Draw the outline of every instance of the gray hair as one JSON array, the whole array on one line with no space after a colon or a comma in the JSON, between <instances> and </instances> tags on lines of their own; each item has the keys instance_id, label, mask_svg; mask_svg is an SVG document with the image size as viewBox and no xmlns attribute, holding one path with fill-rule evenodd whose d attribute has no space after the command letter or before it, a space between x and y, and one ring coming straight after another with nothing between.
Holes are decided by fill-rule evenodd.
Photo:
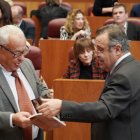
<instances>
[{"instance_id":1,"label":"gray hair","mask_svg":"<svg viewBox=\"0 0 140 140\"><path fill-rule=\"evenodd\" d=\"M13 36L17 37L17 40L19 38L23 38L24 39L25 38L26 39L24 34L22 30L19 28L13 25L7 25L0 28L0 45L8 45L9 43L9 39L12 35Z\"/></svg>"},{"instance_id":2,"label":"gray hair","mask_svg":"<svg viewBox=\"0 0 140 140\"><path fill-rule=\"evenodd\" d=\"M118 25L114 24L111 24L104 26L100 28L96 31L96 36L98 36L104 33L107 33L108 34L109 44L109 49L110 49L116 45L116 44L120 44L122 47L122 51L124 52L128 52L130 49L129 42L127 37L125 33L122 28Z\"/></svg>"}]
</instances>

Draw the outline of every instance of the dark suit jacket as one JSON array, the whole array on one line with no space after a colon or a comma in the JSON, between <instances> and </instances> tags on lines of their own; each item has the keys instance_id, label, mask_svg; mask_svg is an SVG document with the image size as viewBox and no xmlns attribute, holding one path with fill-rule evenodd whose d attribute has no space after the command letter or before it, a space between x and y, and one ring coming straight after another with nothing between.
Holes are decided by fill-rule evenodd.
<instances>
[{"instance_id":1,"label":"dark suit jacket","mask_svg":"<svg viewBox=\"0 0 140 140\"><path fill-rule=\"evenodd\" d=\"M111 7L113 7L115 2L118 2L118 0L95 0L94 3L92 11L95 16L112 16L112 13L108 13L102 14L102 8Z\"/></svg>"},{"instance_id":2,"label":"dark suit jacket","mask_svg":"<svg viewBox=\"0 0 140 140\"><path fill-rule=\"evenodd\" d=\"M136 24L134 24L130 22L128 22L127 32L127 36L129 40L135 40L138 41L136 40L140 41L140 27L135 25Z\"/></svg>"},{"instance_id":3,"label":"dark suit jacket","mask_svg":"<svg viewBox=\"0 0 140 140\"><path fill-rule=\"evenodd\" d=\"M36 11L35 12L34 14L38 17L41 23L41 28L42 26L40 37L45 38L49 37L48 36L48 25L49 21L53 20L51 19L61 18L65 18L67 16L68 10L58 5L54 4L55 5L49 4L47 4L47 5Z\"/></svg>"},{"instance_id":4,"label":"dark suit jacket","mask_svg":"<svg viewBox=\"0 0 140 140\"><path fill-rule=\"evenodd\" d=\"M35 34L35 27L30 23L23 20L22 21L22 22L20 26L21 30L23 31L26 38L28 39L32 39L32 40L34 44Z\"/></svg>"},{"instance_id":5,"label":"dark suit jacket","mask_svg":"<svg viewBox=\"0 0 140 140\"><path fill-rule=\"evenodd\" d=\"M22 131L20 127L16 127L12 128L9 121L10 119L10 114L18 112L18 111L14 97L10 88L5 77L0 67L0 139L5 140L22 140ZM42 94L45 94L47 91L47 87L46 87L41 83L36 75L36 73L34 69L32 64L31 63L29 59L27 62L27 59L22 63L21 68L21 69L23 73L27 79L30 84L32 88L36 98ZM43 140L43 131L40 129L37 140Z\"/></svg>"},{"instance_id":6,"label":"dark suit jacket","mask_svg":"<svg viewBox=\"0 0 140 140\"><path fill-rule=\"evenodd\" d=\"M78 103L69 101L63 101L62 103L61 120L67 121L84 122L94 123L93 127L92 128L92 140L139 140L140 138L140 73L139 75L140 67L140 62L134 60L132 56L129 56L126 58L116 67L111 75L106 82L106 83L102 92L101 96L97 102L82 103ZM97 92L95 91L93 89L93 92Z\"/></svg>"}]
</instances>

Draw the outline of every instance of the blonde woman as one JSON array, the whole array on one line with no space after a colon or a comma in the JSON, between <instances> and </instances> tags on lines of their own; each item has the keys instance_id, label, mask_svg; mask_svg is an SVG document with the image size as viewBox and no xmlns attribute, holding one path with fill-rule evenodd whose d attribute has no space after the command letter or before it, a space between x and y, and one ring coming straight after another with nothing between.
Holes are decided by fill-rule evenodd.
<instances>
[{"instance_id":1,"label":"blonde woman","mask_svg":"<svg viewBox=\"0 0 140 140\"><path fill-rule=\"evenodd\" d=\"M82 37L86 37L90 38L91 34L91 30L89 26L88 22L84 14L81 10L77 9L74 9L68 13L65 24L60 29L60 39L64 40L68 39L75 40Z\"/></svg>"}]
</instances>

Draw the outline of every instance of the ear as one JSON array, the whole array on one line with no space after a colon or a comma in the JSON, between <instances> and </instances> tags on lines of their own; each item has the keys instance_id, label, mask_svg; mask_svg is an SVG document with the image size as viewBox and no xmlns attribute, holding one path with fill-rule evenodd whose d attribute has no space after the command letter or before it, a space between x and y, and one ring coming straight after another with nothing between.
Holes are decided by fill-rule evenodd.
<instances>
[{"instance_id":1,"label":"ear","mask_svg":"<svg viewBox=\"0 0 140 140\"><path fill-rule=\"evenodd\" d=\"M118 43L115 47L116 54L117 56L121 54L122 52L122 46L119 44Z\"/></svg>"}]
</instances>

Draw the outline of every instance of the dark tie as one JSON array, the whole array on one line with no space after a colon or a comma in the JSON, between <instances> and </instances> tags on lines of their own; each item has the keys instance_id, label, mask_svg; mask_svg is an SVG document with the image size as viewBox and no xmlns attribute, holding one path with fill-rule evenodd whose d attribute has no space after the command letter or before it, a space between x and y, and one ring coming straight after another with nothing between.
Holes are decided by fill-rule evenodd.
<instances>
[{"instance_id":1,"label":"dark tie","mask_svg":"<svg viewBox=\"0 0 140 140\"><path fill-rule=\"evenodd\" d=\"M12 76L15 77L15 83L17 91L18 98L18 102L20 110L21 111L29 112L30 114L34 114L34 112L32 104L28 95L23 84L16 71L14 71L13 73L12 71ZM23 140L32 140L32 126L24 128L23 129Z\"/></svg>"}]
</instances>

